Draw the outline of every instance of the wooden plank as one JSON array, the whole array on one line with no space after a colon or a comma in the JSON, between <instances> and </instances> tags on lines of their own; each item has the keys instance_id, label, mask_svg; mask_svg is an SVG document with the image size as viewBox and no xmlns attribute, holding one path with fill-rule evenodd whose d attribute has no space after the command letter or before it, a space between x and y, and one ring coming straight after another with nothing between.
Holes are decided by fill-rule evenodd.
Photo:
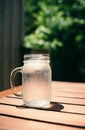
<instances>
[{"instance_id":1,"label":"wooden plank","mask_svg":"<svg viewBox=\"0 0 85 130\"><path fill-rule=\"evenodd\" d=\"M85 83L78 83L64 82L52 81L52 95L55 96L66 96L73 97L77 97L77 96L81 98L85 98ZM6 91L2 92L3 94L4 92L4 96L5 96L9 95L5 93L7 92ZM1 93L0 91L0 96L1 94ZM11 90L6 90L9 91Z\"/></svg>"},{"instance_id":2,"label":"wooden plank","mask_svg":"<svg viewBox=\"0 0 85 130\"><path fill-rule=\"evenodd\" d=\"M10 40L11 34L11 16L10 18L11 14L11 4L10 0L6 1L8 0L5 0L4 3L4 10L3 8L4 12L3 17L2 16L4 26L3 27L3 76L4 80L3 78L4 82L3 85L3 89L6 89L7 86L9 86L9 77L6 75L10 74L11 63L10 58L11 43L12 44Z\"/></svg>"},{"instance_id":3,"label":"wooden plank","mask_svg":"<svg viewBox=\"0 0 85 130\"><path fill-rule=\"evenodd\" d=\"M73 83L66 83L66 86L64 82L63 83L57 82L52 82L52 97L53 101L58 102L56 101L61 102L61 106L62 104L64 108L59 112L57 111L53 111L43 110L32 108L26 108L22 106L23 102L22 99L17 99L15 96L11 95L9 97L1 98L0 101L0 115L1 113L0 119L0 123L1 121L0 128L2 125L2 128L11 128L17 129L17 127L21 129L25 128L28 129L38 129L42 130L45 129L47 130L54 129L62 130L60 129L70 130L85 129L85 107L84 90L84 86L85 84L80 84L80 83L77 85L77 84L74 85ZM2 92L0 95L7 95L10 93L10 95L12 91L4 91L6 92ZM7 120L4 125L3 122L4 120ZM19 124L18 126L16 122L20 123ZM79 87L75 87L76 85L78 86ZM62 86L63 87L63 90L62 92ZM67 93L71 93L71 95L69 94ZM22 123L23 124L25 125L22 126ZM74 92L73 89L73 87L74 88ZM19 91L21 88L20 86L20 88ZM23 126L25 126L26 124L26 127ZM83 89L81 89L82 87ZM77 88L77 92L76 90ZM31 122L31 126L30 124Z\"/></svg>"},{"instance_id":4,"label":"wooden plank","mask_svg":"<svg viewBox=\"0 0 85 130\"><path fill-rule=\"evenodd\" d=\"M61 103L65 103L77 105L84 105L85 107L85 99L77 99L64 97L54 97L56 96L52 97L52 101L56 101Z\"/></svg>"},{"instance_id":5,"label":"wooden plank","mask_svg":"<svg viewBox=\"0 0 85 130\"><path fill-rule=\"evenodd\" d=\"M2 90L2 87L4 83L3 80L4 82L3 78L3 74L4 68L2 67L3 63L3 28L4 24L3 20L4 8L4 4L3 0L0 0L0 56L1 54L0 59L0 74L1 72L0 79L0 90Z\"/></svg>"},{"instance_id":6,"label":"wooden plank","mask_svg":"<svg viewBox=\"0 0 85 130\"><path fill-rule=\"evenodd\" d=\"M76 98L85 99L85 93L83 92L80 93L76 92L67 92L63 91L65 92L61 91L55 91L52 95L54 96L61 97L74 98Z\"/></svg>"},{"instance_id":7,"label":"wooden plank","mask_svg":"<svg viewBox=\"0 0 85 130\"><path fill-rule=\"evenodd\" d=\"M0 94L0 98L3 97L4 97L13 93L12 89L8 89L8 90L1 91ZM21 90L21 86L18 86L17 89L17 91L20 91Z\"/></svg>"},{"instance_id":8,"label":"wooden plank","mask_svg":"<svg viewBox=\"0 0 85 130\"><path fill-rule=\"evenodd\" d=\"M85 105L85 83L76 83L62 82L56 82L58 83L54 82L52 84L52 101L57 101L63 103L75 104L80 105Z\"/></svg>"},{"instance_id":9,"label":"wooden plank","mask_svg":"<svg viewBox=\"0 0 85 130\"><path fill-rule=\"evenodd\" d=\"M1 0L0 3L0 50L1 48L0 53L1 56L0 61L0 73L1 71L0 80L0 91L10 88L10 82L9 84L10 78L10 73L14 67L20 66L20 48L23 41L23 35L24 31L23 30L24 26L24 22L23 19L24 21L23 13L24 15L23 5L23 1L21 0Z\"/></svg>"},{"instance_id":10,"label":"wooden plank","mask_svg":"<svg viewBox=\"0 0 85 130\"><path fill-rule=\"evenodd\" d=\"M12 32L11 30L12 35L11 40L12 44L11 53L11 67L12 65L11 70L20 65L20 51L19 50L23 40L23 34L22 36L23 32L23 25L24 27L23 18L23 10L22 12L23 8L23 5L22 7L23 3L22 0L21 1L19 0L12 0L12 12L11 16L12 28Z\"/></svg>"},{"instance_id":11,"label":"wooden plank","mask_svg":"<svg viewBox=\"0 0 85 130\"><path fill-rule=\"evenodd\" d=\"M75 113L73 114L77 113L75 114L81 114L85 115L85 106L81 105L74 105L66 103L60 103L61 106L62 104L63 109L61 109L62 112ZM22 99L12 98L7 98L5 97L0 99L0 104L7 105L5 104L12 105L19 106L23 105L23 100ZM56 101L55 103L57 103Z\"/></svg>"},{"instance_id":12,"label":"wooden plank","mask_svg":"<svg viewBox=\"0 0 85 130\"><path fill-rule=\"evenodd\" d=\"M14 106L18 105L17 106L23 105L23 100L21 99L13 98L9 98L3 97L5 98L0 98L0 105L1 103L3 104L16 105Z\"/></svg>"},{"instance_id":13,"label":"wooden plank","mask_svg":"<svg viewBox=\"0 0 85 130\"><path fill-rule=\"evenodd\" d=\"M0 130L6 130L4 129L9 130L9 129L16 130L20 130L18 129L22 130L26 129L24 130L85 130L82 128L83 129L79 128L71 127L61 125L57 125L53 124L40 122L28 120L26 120L15 118L4 116L0 116Z\"/></svg>"},{"instance_id":14,"label":"wooden plank","mask_svg":"<svg viewBox=\"0 0 85 130\"><path fill-rule=\"evenodd\" d=\"M34 109L28 108L30 109L26 108L13 106L4 105L6 106L2 105L0 105L0 113L4 115L8 115L13 116L18 118L33 119L31 120L45 121L51 123L55 123L56 125L56 123L68 125L85 128L85 115L84 115L69 113L58 112L41 110Z\"/></svg>"},{"instance_id":15,"label":"wooden plank","mask_svg":"<svg viewBox=\"0 0 85 130\"><path fill-rule=\"evenodd\" d=\"M74 93L78 93L85 94L85 83L79 83L65 82L52 82L52 85L53 89L52 90L54 94L55 90L57 92L63 92Z\"/></svg>"}]
</instances>

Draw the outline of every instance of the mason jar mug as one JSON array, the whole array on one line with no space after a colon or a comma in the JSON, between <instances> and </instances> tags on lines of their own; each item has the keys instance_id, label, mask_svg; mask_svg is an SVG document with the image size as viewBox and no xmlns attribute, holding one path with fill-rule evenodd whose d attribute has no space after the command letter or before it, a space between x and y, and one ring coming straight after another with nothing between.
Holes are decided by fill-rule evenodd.
<instances>
[{"instance_id":1,"label":"mason jar mug","mask_svg":"<svg viewBox=\"0 0 85 130\"><path fill-rule=\"evenodd\" d=\"M28 55L24 55L24 59L23 63L24 63L23 67L18 67L16 68L11 72L10 79L11 88L13 89L13 93L18 96L20 96L16 90L17 90L16 86L14 85L14 81L15 77L18 72L22 73L22 95L23 101L26 106L35 107L39 107L50 104L51 100L51 68L49 62L50 64L49 55L47 54L30 54Z\"/></svg>"}]
</instances>

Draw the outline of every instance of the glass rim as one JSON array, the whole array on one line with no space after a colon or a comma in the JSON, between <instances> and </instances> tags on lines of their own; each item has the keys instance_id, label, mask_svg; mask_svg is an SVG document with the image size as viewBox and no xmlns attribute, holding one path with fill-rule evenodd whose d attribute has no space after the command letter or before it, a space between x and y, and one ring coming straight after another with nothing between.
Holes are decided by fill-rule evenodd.
<instances>
[{"instance_id":1,"label":"glass rim","mask_svg":"<svg viewBox=\"0 0 85 130\"><path fill-rule=\"evenodd\" d=\"M49 60L49 54L25 54L24 57L25 62L27 60L37 60L35 59L42 60Z\"/></svg>"}]
</instances>

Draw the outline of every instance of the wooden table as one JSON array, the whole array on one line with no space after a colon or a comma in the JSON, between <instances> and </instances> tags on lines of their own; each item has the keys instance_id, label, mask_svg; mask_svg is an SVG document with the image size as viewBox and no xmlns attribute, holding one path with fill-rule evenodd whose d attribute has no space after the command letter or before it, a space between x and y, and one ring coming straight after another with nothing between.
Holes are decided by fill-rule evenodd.
<instances>
[{"instance_id":1,"label":"wooden table","mask_svg":"<svg viewBox=\"0 0 85 130\"><path fill-rule=\"evenodd\" d=\"M85 130L85 83L79 83L61 82L52 82L52 101L49 107L39 108L27 108L23 106L23 100L12 95L9 95L12 93L11 90L7 90L2 92L0 92L0 97L3 97L1 98L0 99L0 130Z\"/></svg>"}]
</instances>

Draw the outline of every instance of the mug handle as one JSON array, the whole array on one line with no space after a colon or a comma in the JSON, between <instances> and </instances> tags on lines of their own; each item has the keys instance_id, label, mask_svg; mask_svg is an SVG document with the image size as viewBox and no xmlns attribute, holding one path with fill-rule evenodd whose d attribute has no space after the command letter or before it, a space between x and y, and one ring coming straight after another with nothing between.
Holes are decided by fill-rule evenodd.
<instances>
[{"instance_id":1,"label":"mug handle","mask_svg":"<svg viewBox=\"0 0 85 130\"><path fill-rule=\"evenodd\" d=\"M16 88L14 80L17 73L22 73L22 67L18 67L14 69L13 69L10 75L10 85L14 95L19 96L17 97L22 97L22 92L18 92L17 90L17 86Z\"/></svg>"}]
</instances>

